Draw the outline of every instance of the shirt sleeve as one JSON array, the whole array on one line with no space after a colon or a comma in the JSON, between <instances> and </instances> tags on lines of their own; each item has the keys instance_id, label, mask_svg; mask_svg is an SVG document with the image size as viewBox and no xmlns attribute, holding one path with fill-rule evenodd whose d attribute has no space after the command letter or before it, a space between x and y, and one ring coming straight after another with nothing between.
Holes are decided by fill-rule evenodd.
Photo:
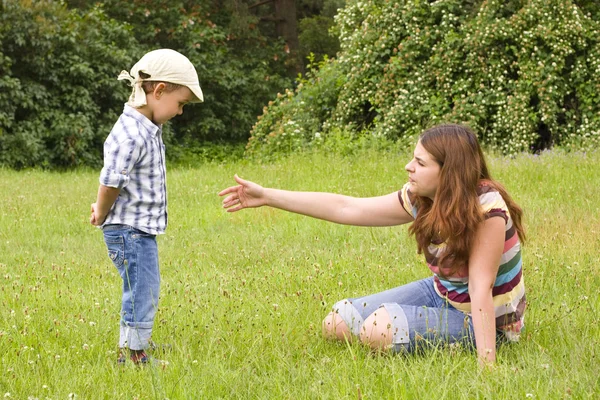
<instances>
[{"instance_id":1,"label":"shirt sleeve","mask_svg":"<svg viewBox=\"0 0 600 400\"><path fill-rule=\"evenodd\" d=\"M141 144L130 138L125 138L122 140L117 140L113 137L109 137L104 146L104 166L101 172L99 180L102 185L121 189L129 184L130 178L130 174L140 156L141 150Z\"/></svg>"},{"instance_id":2,"label":"shirt sleeve","mask_svg":"<svg viewBox=\"0 0 600 400\"><path fill-rule=\"evenodd\" d=\"M410 183L407 182L398 193L399 200L402 206L406 212L414 218L416 218L417 213L417 209L413 204L414 198L413 194L409 191Z\"/></svg>"},{"instance_id":3,"label":"shirt sleeve","mask_svg":"<svg viewBox=\"0 0 600 400\"><path fill-rule=\"evenodd\" d=\"M508 222L509 216L509 212L508 207L505 202L500 193L494 190L490 190L486 191L484 189L484 193L479 194L480 204L484 213L486 219L488 219L497 216L504 218L505 222Z\"/></svg>"}]
</instances>

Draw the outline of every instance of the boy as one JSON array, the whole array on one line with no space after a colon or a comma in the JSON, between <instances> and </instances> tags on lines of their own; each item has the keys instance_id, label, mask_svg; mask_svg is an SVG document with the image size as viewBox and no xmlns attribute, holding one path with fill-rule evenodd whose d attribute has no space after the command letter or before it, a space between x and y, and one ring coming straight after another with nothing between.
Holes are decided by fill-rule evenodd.
<instances>
[{"instance_id":1,"label":"boy","mask_svg":"<svg viewBox=\"0 0 600 400\"><path fill-rule=\"evenodd\" d=\"M102 228L109 256L117 268L123 280L123 287L118 364L125 364L129 348L129 357L136 365L148 363L151 359L145 354L150 342L154 319L158 304L160 279L156 235L164 233L167 225L167 205L165 152L162 137L162 125L177 115L182 115L184 104L204 101L195 68L185 56L173 50L161 49L147 53L133 67L130 72L122 71L117 79L130 81L133 91L122 113L104 144L104 165L99 178L100 183L96 202L91 205L91 224Z\"/></svg>"}]
</instances>

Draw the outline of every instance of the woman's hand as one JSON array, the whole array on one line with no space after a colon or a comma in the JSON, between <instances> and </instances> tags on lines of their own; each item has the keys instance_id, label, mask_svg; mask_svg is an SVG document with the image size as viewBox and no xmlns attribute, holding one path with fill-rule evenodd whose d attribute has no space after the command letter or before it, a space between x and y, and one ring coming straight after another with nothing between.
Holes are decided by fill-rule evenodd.
<instances>
[{"instance_id":1,"label":"woman's hand","mask_svg":"<svg viewBox=\"0 0 600 400\"><path fill-rule=\"evenodd\" d=\"M261 207L267 204L265 196L265 191L263 187L252 182L241 179L236 174L234 178L239 185L230 187L221 191L218 196L229 195L223 199L223 207L227 209L227 212L235 212L245 208Z\"/></svg>"}]
</instances>

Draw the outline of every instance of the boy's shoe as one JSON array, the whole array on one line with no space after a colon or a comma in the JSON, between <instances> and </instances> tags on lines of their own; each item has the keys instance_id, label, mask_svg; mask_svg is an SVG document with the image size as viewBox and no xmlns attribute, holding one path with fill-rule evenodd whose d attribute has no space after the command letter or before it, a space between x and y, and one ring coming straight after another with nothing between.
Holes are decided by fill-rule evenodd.
<instances>
[{"instance_id":1,"label":"boy's shoe","mask_svg":"<svg viewBox=\"0 0 600 400\"><path fill-rule=\"evenodd\" d=\"M121 365L125 365L126 361L126 354L125 356L126 349L122 348L119 348L118 356L117 360L117 364L121 366Z\"/></svg>"},{"instance_id":2,"label":"boy's shoe","mask_svg":"<svg viewBox=\"0 0 600 400\"><path fill-rule=\"evenodd\" d=\"M117 360L117 365L125 365L128 358L132 361L134 365L140 366L147 365L153 365L166 364L162 361L147 355L145 350L129 350L129 358L127 355L127 349L124 348L120 348Z\"/></svg>"},{"instance_id":3,"label":"boy's shoe","mask_svg":"<svg viewBox=\"0 0 600 400\"><path fill-rule=\"evenodd\" d=\"M151 363L154 364L158 364L160 360L157 360L147 355L145 350L130 350L130 360L136 365L146 365Z\"/></svg>"}]
</instances>

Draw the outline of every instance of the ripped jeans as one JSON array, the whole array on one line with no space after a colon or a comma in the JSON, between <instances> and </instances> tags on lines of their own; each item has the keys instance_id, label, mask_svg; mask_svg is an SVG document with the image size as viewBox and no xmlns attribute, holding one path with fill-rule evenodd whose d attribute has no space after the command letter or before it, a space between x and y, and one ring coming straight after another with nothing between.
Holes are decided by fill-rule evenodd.
<instances>
[{"instance_id":1,"label":"ripped jeans","mask_svg":"<svg viewBox=\"0 0 600 400\"><path fill-rule=\"evenodd\" d=\"M433 276L375 294L363 297L346 299L338 302L334 305L332 311L339 314L353 334L358 336L363 326L364 320L382 306L389 314L392 324L391 331L393 332L392 349L397 352L413 352L418 348L437 345L443 343L449 344L458 343L474 348L475 344L475 339L471 317L463 312L456 309L437 294L434 288Z\"/></svg>"}]
</instances>

